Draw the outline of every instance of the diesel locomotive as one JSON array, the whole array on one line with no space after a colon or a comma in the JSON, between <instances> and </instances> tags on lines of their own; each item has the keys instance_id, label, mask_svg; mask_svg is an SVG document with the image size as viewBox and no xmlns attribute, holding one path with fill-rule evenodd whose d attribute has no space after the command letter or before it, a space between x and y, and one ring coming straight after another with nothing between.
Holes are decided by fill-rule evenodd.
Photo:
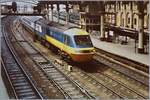
<instances>
[{"instance_id":1,"label":"diesel locomotive","mask_svg":"<svg viewBox=\"0 0 150 100\"><path fill-rule=\"evenodd\" d=\"M86 62L91 61L95 51L90 38L89 33L77 27L72 27L68 25L65 25L52 22L47 21L44 19L40 17L22 17L21 20L21 22L23 26L34 34L34 38L40 40L42 44L47 46L49 48L54 48L55 46L55 50L58 50L60 55L65 58L69 60L71 60L75 62Z\"/></svg>"}]
</instances>

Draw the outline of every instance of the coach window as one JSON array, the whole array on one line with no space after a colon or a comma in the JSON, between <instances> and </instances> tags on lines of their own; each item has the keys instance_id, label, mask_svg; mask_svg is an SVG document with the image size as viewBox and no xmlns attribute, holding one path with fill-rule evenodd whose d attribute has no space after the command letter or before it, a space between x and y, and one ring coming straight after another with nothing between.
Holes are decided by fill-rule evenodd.
<instances>
[{"instance_id":1,"label":"coach window","mask_svg":"<svg viewBox=\"0 0 150 100\"><path fill-rule=\"evenodd\" d=\"M49 31L49 36L53 37L53 31Z\"/></svg>"},{"instance_id":2,"label":"coach window","mask_svg":"<svg viewBox=\"0 0 150 100\"><path fill-rule=\"evenodd\" d=\"M67 45L71 47L73 47L73 43L70 37L68 35L67 38Z\"/></svg>"},{"instance_id":3,"label":"coach window","mask_svg":"<svg viewBox=\"0 0 150 100\"><path fill-rule=\"evenodd\" d=\"M67 37L68 36L64 35L64 44L67 44Z\"/></svg>"}]
</instances>

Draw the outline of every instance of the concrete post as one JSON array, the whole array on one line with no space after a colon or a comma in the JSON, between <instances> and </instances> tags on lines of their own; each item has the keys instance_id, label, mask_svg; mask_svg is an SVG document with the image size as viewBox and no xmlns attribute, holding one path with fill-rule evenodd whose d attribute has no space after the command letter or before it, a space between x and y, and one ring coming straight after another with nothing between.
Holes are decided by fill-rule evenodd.
<instances>
[{"instance_id":1,"label":"concrete post","mask_svg":"<svg viewBox=\"0 0 150 100\"><path fill-rule=\"evenodd\" d=\"M124 9L124 25L122 26L127 27L127 20L128 20L127 16L127 12L126 9L128 8ZM126 6L126 4L123 5Z\"/></svg>"},{"instance_id":2,"label":"concrete post","mask_svg":"<svg viewBox=\"0 0 150 100\"><path fill-rule=\"evenodd\" d=\"M100 36L100 40L104 41L105 37L104 26L104 15L102 13L100 16L100 24L101 22L100 26L101 24L100 29L100 34L101 32Z\"/></svg>"},{"instance_id":3,"label":"concrete post","mask_svg":"<svg viewBox=\"0 0 150 100\"><path fill-rule=\"evenodd\" d=\"M53 4L51 4L51 21L53 21Z\"/></svg>"},{"instance_id":4,"label":"concrete post","mask_svg":"<svg viewBox=\"0 0 150 100\"><path fill-rule=\"evenodd\" d=\"M144 34L142 27L143 20L140 18L139 19L139 28L138 41L138 53L144 53L144 49L143 40L143 32Z\"/></svg>"},{"instance_id":5,"label":"concrete post","mask_svg":"<svg viewBox=\"0 0 150 100\"><path fill-rule=\"evenodd\" d=\"M143 1L139 1L138 4L138 9L140 14L139 15L139 28L138 41L138 53L144 53L144 45L143 40L144 36L143 38L144 32L144 2Z\"/></svg>"},{"instance_id":6,"label":"concrete post","mask_svg":"<svg viewBox=\"0 0 150 100\"><path fill-rule=\"evenodd\" d=\"M131 10L131 14L130 21L130 27L132 30L133 26L133 19L134 21L133 17L134 15L133 10Z\"/></svg>"},{"instance_id":7,"label":"concrete post","mask_svg":"<svg viewBox=\"0 0 150 100\"><path fill-rule=\"evenodd\" d=\"M85 16L85 20L84 30L86 30L86 29L87 25L86 27L87 21L86 20L87 20Z\"/></svg>"},{"instance_id":8,"label":"concrete post","mask_svg":"<svg viewBox=\"0 0 150 100\"><path fill-rule=\"evenodd\" d=\"M66 23L68 26L69 22L69 6L70 5L66 4L66 13L67 11L66 18Z\"/></svg>"},{"instance_id":9,"label":"concrete post","mask_svg":"<svg viewBox=\"0 0 150 100\"><path fill-rule=\"evenodd\" d=\"M57 21L59 24L59 13L60 7L59 9L59 4L57 4Z\"/></svg>"},{"instance_id":10,"label":"concrete post","mask_svg":"<svg viewBox=\"0 0 150 100\"><path fill-rule=\"evenodd\" d=\"M49 21L49 4L47 4L47 17Z\"/></svg>"},{"instance_id":11,"label":"concrete post","mask_svg":"<svg viewBox=\"0 0 150 100\"><path fill-rule=\"evenodd\" d=\"M105 40L105 36L104 27L104 17L105 7L105 3L103 2L101 2L100 5L101 6L100 11L101 11L100 18L100 40L103 41Z\"/></svg>"}]
</instances>

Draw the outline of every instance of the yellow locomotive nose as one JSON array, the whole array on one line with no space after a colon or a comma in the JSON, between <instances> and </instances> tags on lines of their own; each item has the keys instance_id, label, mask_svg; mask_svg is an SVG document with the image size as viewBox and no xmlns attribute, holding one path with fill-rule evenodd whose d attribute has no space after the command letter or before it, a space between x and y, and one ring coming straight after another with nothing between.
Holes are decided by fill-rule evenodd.
<instances>
[{"instance_id":1,"label":"yellow locomotive nose","mask_svg":"<svg viewBox=\"0 0 150 100\"><path fill-rule=\"evenodd\" d=\"M78 62L87 62L93 59L93 57L94 53L90 54L91 53L87 54L72 54L70 55L73 61Z\"/></svg>"},{"instance_id":2,"label":"yellow locomotive nose","mask_svg":"<svg viewBox=\"0 0 150 100\"><path fill-rule=\"evenodd\" d=\"M95 52L94 48L85 48L87 49L83 48L85 49L81 48L83 49L78 49L74 51L75 52L70 55L73 61L78 62L87 62L93 59L93 56Z\"/></svg>"}]
</instances>

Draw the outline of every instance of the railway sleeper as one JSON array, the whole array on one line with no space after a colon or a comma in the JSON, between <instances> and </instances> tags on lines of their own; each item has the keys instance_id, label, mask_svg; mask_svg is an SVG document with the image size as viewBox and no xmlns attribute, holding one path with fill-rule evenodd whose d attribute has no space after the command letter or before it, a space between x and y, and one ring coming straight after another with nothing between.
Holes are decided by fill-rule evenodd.
<instances>
[{"instance_id":1,"label":"railway sleeper","mask_svg":"<svg viewBox=\"0 0 150 100\"><path fill-rule=\"evenodd\" d=\"M23 77L24 75L20 73L11 73L9 74L11 78L14 77Z\"/></svg>"},{"instance_id":2,"label":"railway sleeper","mask_svg":"<svg viewBox=\"0 0 150 100\"><path fill-rule=\"evenodd\" d=\"M14 83L26 82L26 80L22 80L24 79L20 80L13 80L13 84Z\"/></svg>"},{"instance_id":3,"label":"railway sleeper","mask_svg":"<svg viewBox=\"0 0 150 100\"><path fill-rule=\"evenodd\" d=\"M49 68L51 69L47 69L45 70L49 73L56 73L58 71L54 68Z\"/></svg>"},{"instance_id":4,"label":"railway sleeper","mask_svg":"<svg viewBox=\"0 0 150 100\"><path fill-rule=\"evenodd\" d=\"M38 98L34 95L32 96L25 97L22 99L40 99Z\"/></svg>"},{"instance_id":5,"label":"railway sleeper","mask_svg":"<svg viewBox=\"0 0 150 100\"><path fill-rule=\"evenodd\" d=\"M17 73L15 74L20 73L20 70L18 69L14 69L12 70L11 70L7 73L11 74L12 72L12 74Z\"/></svg>"},{"instance_id":6,"label":"railway sleeper","mask_svg":"<svg viewBox=\"0 0 150 100\"><path fill-rule=\"evenodd\" d=\"M15 79L19 80L20 79L21 80L26 78L24 77L11 77L12 80L17 80Z\"/></svg>"},{"instance_id":7,"label":"railway sleeper","mask_svg":"<svg viewBox=\"0 0 150 100\"><path fill-rule=\"evenodd\" d=\"M72 88L73 87L72 84L64 84L63 82L62 86L65 88Z\"/></svg>"},{"instance_id":8,"label":"railway sleeper","mask_svg":"<svg viewBox=\"0 0 150 100\"><path fill-rule=\"evenodd\" d=\"M74 91L70 91L69 94L73 95L77 94L76 95L80 94L79 91L75 90Z\"/></svg>"},{"instance_id":9,"label":"railway sleeper","mask_svg":"<svg viewBox=\"0 0 150 100\"><path fill-rule=\"evenodd\" d=\"M71 97L76 99L81 98L79 99L83 98L85 97L83 95L74 95Z\"/></svg>"},{"instance_id":10,"label":"railway sleeper","mask_svg":"<svg viewBox=\"0 0 150 100\"><path fill-rule=\"evenodd\" d=\"M11 78L16 77L22 77L25 76L20 73L9 73L9 75Z\"/></svg>"},{"instance_id":11,"label":"railway sleeper","mask_svg":"<svg viewBox=\"0 0 150 100\"><path fill-rule=\"evenodd\" d=\"M19 90L16 92L20 93L31 92L32 92L32 89L26 89L24 90Z\"/></svg>"},{"instance_id":12,"label":"railway sleeper","mask_svg":"<svg viewBox=\"0 0 150 100\"><path fill-rule=\"evenodd\" d=\"M53 79L56 81L63 81L67 79L65 78L61 77L63 78L59 78Z\"/></svg>"},{"instance_id":13,"label":"railway sleeper","mask_svg":"<svg viewBox=\"0 0 150 100\"><path fill-rule=\"evenodd\" d=\"M50 77L54 78L59 78L63 76L61 75L54 75Z\"/></svg>"},{"instance_id":14,"label":"railway sleeper","mask_svg":"<svg viewBox=\"0 0 150 100\"><path fill-rule=\"evenodd\" d=\"M15 88L17 86L21 86L30 85L26 82L23 82L19 83L14 83Z\"/></svg>"},{"instance_id":15,"label":"railway sleeper","mask_svg":"<svg viewBox=\"0 0 150 100\"><path fill-rule=\"evenodd\" d=\"M22 98L26 97L35 96L35 94L32 90L32 92L27 92L19 94L19 97Z\"/></svg>"},{"instance_id":16,"label":"railway sleeper","mask_svg":"<svg viewBox=\"0 0 150 100\"><path fill-rule=\"evenodd\" d=\"M64 81L60 81L57 83L62 84L66 84L70 82L66 80Z\"/></svg>"},{"instance_id":17,"label":"railway sleeper","mask_svg":"<svg viewBox=\"0 0 150 100\"><path fill-rule=\"evenodd\" d=\"M64 87L65 89L66 90L70 92L75 90L75 87Z\"/></svg>"},{"instance_id":18,"label":"railway sleeper","mask_svg":"<svg viewBox=\"0 0 150 100\"><path fill-rule=\"evenodd\" d=\"M53 67L54 66L44 66L43 69L46 70L47 70Z\"/></svg>"},{"instance_id":19,"label":"railway sleeper","mask_svg":"<svg viewBox=\"0 0 150 100\"><path fill-rule=\"evenodd\" d=\"M52 72L48 74L54 76L58 75L62 75L56 71L57 72Z\"/></svg>"},{"instance_id":20,"label":"railway sleeper","mask_svg":"<svg viewBox=\"0 0 150 100\"><path fill-rule=\"evenodd\" d=\"M15 87L16 91L17 90L29 89L32 87L28 86L23 86L21 87Z\"/></svg>"}]
</instances>

